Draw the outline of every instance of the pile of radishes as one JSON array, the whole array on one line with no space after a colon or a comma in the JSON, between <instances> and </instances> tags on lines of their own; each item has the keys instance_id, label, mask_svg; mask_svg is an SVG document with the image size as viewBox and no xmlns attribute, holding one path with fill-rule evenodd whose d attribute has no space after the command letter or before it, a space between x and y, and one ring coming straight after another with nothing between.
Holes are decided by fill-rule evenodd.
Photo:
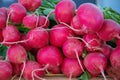
<instances>
[{"instance_id":1,"label":"pile of radishes","mask_svg":"<svg viewBox=\"0 0 120 80\"><path fill-rule=\"evenodd\" d=\"M58 3L57 4L55 8L48 16L40 15L36 14L36 9L42 4L42 0L18 0L18 3L15 3L11 4L9 8L0 8L0 44L8 47L5 60L1 58L0 63L0 80L14 80L16 76L17 77L21 80L22 76L25 80L45 80L44 76L46 75L44 74L63 74L67 77L69 77L69 80L74 77L76 78L80 76L85 72L87 71L90 73L91 77L96 77L101 74L103 76L104 80L107 80L105 75L110 75L108 69L111 68L116 71L120 72L119 67L120 69L120 35L119 37L120 31L120 25L116 22L114 20L108 19L104 19L104 16L102 10L100 9L95 5L91 3L84 3L79 6L77 10L76 8L76 4L71 0L62 0ZM55 14L54 15L56 22L53 27L49 28L50 22L49 17L51 14ZM28 30L27 34L19 30L19 25L22 25L23 27L28 29ZM116 44L114 48L106 43L106 42L114 40L115 40ZM31 54L34 59L35 60L31 60L30 56ZM114 79L118 80L120 77L114 77Z\"/></svg>"}]
</instances>

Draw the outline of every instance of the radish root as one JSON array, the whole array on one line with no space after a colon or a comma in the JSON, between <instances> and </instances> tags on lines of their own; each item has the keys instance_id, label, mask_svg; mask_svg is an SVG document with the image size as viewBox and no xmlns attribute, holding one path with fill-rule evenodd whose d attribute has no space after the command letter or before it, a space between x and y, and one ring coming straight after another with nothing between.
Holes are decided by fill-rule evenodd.
<instances>
[{"instance_id":1,"label":"radish root","mask_svg":"<svg viewBox=\"0 0 120 80\"><path fill-rule=\"evenodd\" d=\"M83 72L85 72L84 68L83 67L79 58L77 50L75 48L75 54L79 64Z\"/></svg>"},{"instance_id":2,"label":"radish root","mask_svg":"<svg viewBox=\"0 0 120 80\"><path fill-rule=\"evenodd\" d=\"M47 69L49 65L48 63L46 66L40 69L36 69L32 71L32 80L36 80L34 78L35 75L38 79L43 80L47 80L42 78L38 76L37 76L35 72L38 71L42 71Z\"/></svg>"},{"instance_id":3,"label":"radish root","mask_svg":"<svg viewBox=\"0 0 120 80\"><path fill-rule=\"evenodd\" d=\"M21 80L23 74L25 69L25 65L27 65L25 63L27 62L23 62L23 68L20 75L19 80Z\"/></svg>"}]
</instances>

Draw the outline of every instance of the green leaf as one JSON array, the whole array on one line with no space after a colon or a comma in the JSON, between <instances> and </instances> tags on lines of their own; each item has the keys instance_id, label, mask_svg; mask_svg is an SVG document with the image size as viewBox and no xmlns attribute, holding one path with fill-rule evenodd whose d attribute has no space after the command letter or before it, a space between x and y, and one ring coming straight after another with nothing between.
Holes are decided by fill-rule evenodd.
<instances>
[{"instance_id":1,"label":"green leaf","mask_svg":"<svg viewBox=\"0 0 120 80\"><path fill-rule=\"evenodd\" d=\"M6 55L7 47L3 45L0 45L0 56L4 56L5 58Z\"/></svg>"},{"instance_id":2,"label":"green leaf","mask_svg":"<svg viewBox=\"0 0 120 80\"><path fill-rule=\"evenodd\" d=\"M90 79L90 75L86 70L79 78L78 76L78 80L89 80Z\"/></svg>"},{"instance_id":3,"label":"green leaf","mask_svg":"<svg viewBox=\"0 0 120 80\"><path fill-rule=\"evenodd\" d=\"M47 9L43 11L44 15L46 15L46 16L52 11L54 10L52 9L48 9L50 8ZM54 14L50 15L49 19L51 20L55 20Z\"/></svg>"},{"instance_id":4,"label":"green leaf","mask_svg":"<svg viewBox=\"0 0 120 80\"><path fill-rule=\"evenodd\" d=\"M107 8L104 8L102 9L104 16L105 19L111 19L115 21L120 24L120 13L119 13L111 8L105 7Z\"/></svg>"}]
</instances>

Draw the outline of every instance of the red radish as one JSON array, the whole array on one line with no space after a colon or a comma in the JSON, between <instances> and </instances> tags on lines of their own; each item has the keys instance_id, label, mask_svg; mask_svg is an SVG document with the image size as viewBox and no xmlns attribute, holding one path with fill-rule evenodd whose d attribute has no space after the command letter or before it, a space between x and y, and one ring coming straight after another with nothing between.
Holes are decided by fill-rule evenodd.
<instances>
[{"instance_id":1,"label":"red radish","mask_svg":"<svg viewBox=\"0 0 120 80\"><path fill-rule=\"evenodd\" d=\"M49 35L47 31L48 30L43 29L45 28L41 28L37 27L39 28L35 28L31 30L27 33L28 45L30 45L31 48L39 48L43 47L47 45L49 41Z\"/></svg>"},{"instance_id":2,"label":"red radish","mask_svg":"<svg viewBox=\"0 0 120 80\"><path fill-rule=\"evenodd\" d=\"M87 33L85 28L79 21L77 16L74 16L72 20L71 21L71 26L73 29L72 30L78 35L85 35L83 34Z\"/></svg>"},{"instance_id":3,"label":"red radish","mask_svg":"<svg viewBox=\"0 0 120 80\"><path fill-rule=\"evenodd\" d=\"M0 42L4 41L3 40L2 30L0 28Z\"/></svg>"},{"instance_id":4,"label":"red radish","mask_svg":"<svg viewBox=\"0 0 120 80\"><path fill-rule=\"evenodd\" d=\"M27 53L25 49L24 50L24 46L23 48L20 44L14 44L16 45L12 45L8 48L7 52L8 60L13 63L16 64L20 64L26 61L27 57Z\"/></svg>"},{"instance_id":5,"label":"red radish","mask_svg":"<svg viewBox=\"0 0 120 80\"><path fill-rule=\"evenodd\" d=\"M39 16L38 28L39 27L48 28L49 24L49 18L48 20L46 16Z\"/></svg>"},{"instance_id":6,"label":"red radish","mask_svg":"<svg viewBox=\"0 0 120 80\"><path fill-rule=\"evenodd\" d=\"M76 50L79 57L80 56L81 56L83 52L84 48L84 46L82 42L76 39L69 39L65 41L62 48L64 55L68 58L76 58Z\"/></svg>"},{"instance_id":7,"label":"red radish","mask_svg":"<svg viewBox=\"0 0 120 80\"><path fill-rule=\"evenodd\" d=\"M46 46L40 49L39 50L36 57L37 57L37 61L44 66L47 65L49 65L49 67L60 66L62 64L63 56L62 58L62 53L57 47L51 46Z\"/></svg>"},{"instance_id":8,"label":"red radish","mask_svg":"<svg viewBox=\"0 0 120 80\"><path fill-rule=\"evenodd\" d=\"M23 19L23 23L25 28L32 29L36 27L37 27L38 23L37 25L37 21L39 17L38 16L34 14L32 14L25 16Z\"/></svg>"},{"instance_id":9,"label":"red radish","mask_svg":"<svg viewBox=\"0 0 120 80\"><path fill-rule=\"evenodd\" d=\"M40 8L41 3L42 5L42 0L18 0L18 2L22 4L28 11L35 11L39 6Z\"/></svg>"},{"instance_id":10,"label":"red radish","mask_svg":"<svg viewBox=\"0 0 120 80\"><path fill-rule=\"evenodd\" d=\"M84 43L86 44L86 48L88 51L92 51L101 50L101 46L103 42L95 33L88 33L83 36L83 40L86 41Z\"/></svg>"},{"instance_id":11,"label":"red radish","mask_svg":"<svg viewBox=\"0 0 120 80\"><path fill-rule=\"evenodd\" d=\"M12 76L12 67L10 63L4 60L0 60L0 80L10 80L10 79Z\"/></svg>"},{"instance_id":12,"label":"red radish","mask_svg":"<svg viewBox=\"0 0 120 80\"><path fill-rule=\"evenodd\" d=\"M110 56L110 61L113 68L118 69L120 68L120 59L119 61L120 57L120 47L119 46L115 48L112 52Z\"/></svg>"},{"instance_id":13,"label":"red radish","mask_svg":"<svg viewBox=\"0 0 120 80\"><path fill-rule=\"evenodd\" d=\"M98 76L101 72L102 76L103 74L104 80L106 80L106 78L104 72L104 71L107 67L107 58L102 54L104 53L98 52L91 52L93 53L89 53L84 59L84 64L86 68L90 73L92 76Z\"/></svg>"},{"instance_id":14,"label":"red radish","mask_svg":"<svg viewBox=\"0 0 120 80\"><path fill-rule=\"evenodd\" d=\"M32 49L29 45L27 41L20 43L25 49L29 51L30 50ZM22 34L21 37L21 41L27 40L27 35L26 34Z\"/></svg>"},{"instance_id":15,"label":"red radish","mask_svg":"<svg viewBox=\"0 0 120 80\"><path fill-rule=\"evenodd\" d=\"M101 29L99 30L98 35L101 39L105 41L109 41L116 37L119 38L120 29L120 25L116 22L110 19L105 19Z\"/></svg>"},{"instance_id":16,"label":"red radish","mask_svg":"<svg viewBox=\"0 0 120 80\"><path fill-rule=\"evenodd\" d=\"M10 18L11 21L17 24L21 24L24 17L26 16L27 12L25 8L24 9L24 5L23 7L20 3L14 3L11 5L10 6L8 10L8 15L9 13L8 18Z\"/></svg>"},{"instance_id":17,"label":"red radish","mask_svg":"<svg viewBox=\"0 0 120 80\"><path fill-rule=\"evenodd\" d=\"M91 3L84 3L80 5L77 12L77 16L79 21L87 30L87 32L95 32L99 31L104 21L104 17L102 11L95 5Z\"/></svg>"},{"instance_id":18,"label":"red radish","mask_svg":"<svg viewBox=\"0 0 120 80\"><path fill-rule=\"evenodd\" d=\"M4 28L6 26L7 16L5 15L6 14L0 11L0 29Z\"/></svg>"},{"instance_id":19,"label":"red radish","mask_svg":"<svg viewBox=\"0 0 120 80\"><path fill-rule=\"evenodd\" d=\"M61 24L57 24L59 25L55 25L52 29L51 27L50 36L50 42L53 46L54 45L58 47L62 47L63 43L67 40L68 37L73 36L73 34L72 30L71 30L66 26Z\"/></svg>"},{"instance_id":20,"label":"red radish","mask_svg":"<svg viewBox=\"0 0 120 80\"><path fill-rule=\"evenodd\" d=\"M109 59L112 51L112 47L106 44L101 47L102 48L101 53L102 51L103 55Z\"/></svg>"},{"instance_id":21,"label":"red radish","mask_svg":"<svg viewBox=\"0 0 120 80\"><path fill-rule=\"evenodd\" d=\"M39 80L37 79L37 76L42 77L45 75L45 70L42 70L42 66L40 64L34 61L28 61L26 63L25 69L23 74L23 76L25 80L34 80L35 79L35 80ZM38 75L36 76L36 75ZM41 69L41 70L40 70ZM41 79L40 79L41 80Z\"/></svg>"},{"instance_id":22,"label":"red radish","mask_svg":"<svg viewBox=\"0 0 120 80\"><path fill-rule=\"evenodd\" d=\"M17 26L9 25L8 26L4 28L2 32L3 36L3 40L4 38L3 43L3 44L7 44L18 41L19 39L20 41L20 33L16 27Z\"/></svg>"},{"instance_id":23,"label":"red radish","mask_svg":"<svg viewBox=\"0 0 120 80\"><path fill-rule=\"evenodd\" d=\"M56 5L55 10L55 17L58 22L63 22L69 24L70 24L71 21L74 16L75 11L76 7L76 5L73 0L62 0Z\"/></svg>"},{"instance_id":24,"label":"red radish","mask_svg":"<svg viewBox=\"0 0 120 80\"><path fill-rule=\"evenodd\" d=\"M79 65L78 61L76 60L78 59L75 59L65 58L61 66L62 73L66 76L72 78L72 77L76 77L80 76L83 72L80 66Z\"/></svg>"}]
</instances>

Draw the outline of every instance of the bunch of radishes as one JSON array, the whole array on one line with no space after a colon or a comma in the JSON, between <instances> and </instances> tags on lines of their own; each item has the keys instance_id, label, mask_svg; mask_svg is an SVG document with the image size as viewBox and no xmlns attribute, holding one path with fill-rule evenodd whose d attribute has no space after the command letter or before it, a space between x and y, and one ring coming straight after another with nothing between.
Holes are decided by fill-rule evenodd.
<instances>
[{"instance_id":1,"label":"bunch of radishes","mask_svg":"<svg viewBox=\"0 0 120 80\"><path fill-rule=\"evenodd\" d=\"M14 77L19 76L19 80L21 80L22 75L25 80L40 80L44 79L45 74L63 74L70 79L73 77L77 77L82 75L86 70L90 73L91 77L95 77L99 75L101 73L104 78L104 80L106 80L106 77L104 71L106 71L107 67L111 67L110 66L117 71L120 67L120 46L119 48L120 43L120 39L119 35L120 31L120 25L116 22L110 19L104 19L104 16L102 11L95 5L91 3L85 3L80 5L78 9L76 9L76 4L71 0L62 0L58 3L57 4L55 8L48 16L40 15L36 14L36 9L42 4L42 0L18 0L18 3L15 3L11 4L9 8L0 8L0 44L8 47L6 58L4 61L1 57L0 64L0 80L10 80L10 79L14 80ZM50 23L49 18L50 14L54 14L54 15L56 22L52 28L49 27ZM109 45L105 43L108 41L110 41L114 39L116 42L117 47L113 48ZM23 27L28 29L28 33L24 33L19 30L19 25L22 25ZM36 60L31 60L29 54L32 54L35 59Z\"/></svg>"}]
</instances>

